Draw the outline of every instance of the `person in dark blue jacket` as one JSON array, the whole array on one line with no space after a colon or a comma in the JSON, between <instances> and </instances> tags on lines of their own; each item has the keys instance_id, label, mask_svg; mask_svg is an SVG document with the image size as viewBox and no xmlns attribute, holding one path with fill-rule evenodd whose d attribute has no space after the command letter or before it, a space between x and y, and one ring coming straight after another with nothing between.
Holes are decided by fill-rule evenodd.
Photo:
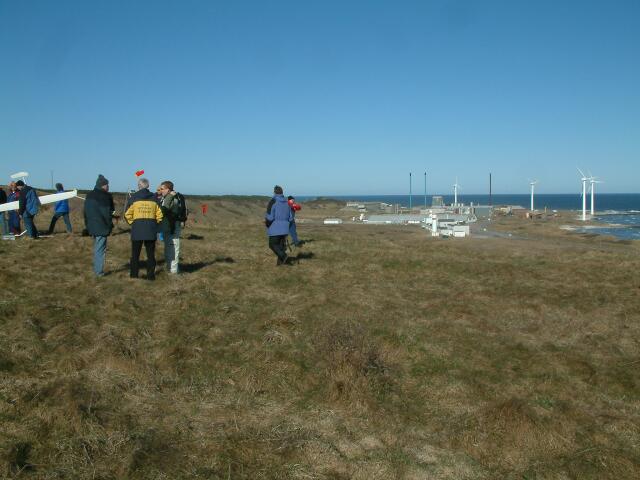
<instances>
[{"instance_id":1,"label":"person in dark blue jacket","mask_svg":"<svg viewBox=\"0 0 640 480\"><path fill-rule=\"evenodd\" d=\"M40 203L36 191L31 187L27 185L21 180L16 182L16 186L20 192L18 213L22 218L24 222L26 230L30 238L35 239L39 237L38 231L35 225L34 219L39 210Z\"/></svg>"},{"instance_id":2,"label":"person in dark blue jacket","mask_svg":"<svg viewBox=\"0 0 640 480\"><path fill-rule=\"evenodd\" d=\"M269 239L269 248L278 256L277 265L290 264L286 251L286 240L289 233L290 225L293 220L293 214L291 208L283 194L283 188L276 185L274 188L274 194L267 207L267 211L265 215L265 223Z\"/></svg>"},{"instance_id":3,"label":"person in dark blue jacket","mask_svg":"<svg viewBox=\"0 0 640 480\"><path fill-rule=\"evenodd\" d=\"M67 233L72 233L72 227L69 216L70 209L68 200L64 199L55 203L55 208L53 217L52 217L48 231L49 236L53 233L57 220L61 217L63 218L66 228ZM64 192L63 184L59 183L56 183L56 189L58 193Z\"/></svg>"},{"instance_id":4,"label":"person in dark blue jacket","mask_svg":"<svg viewBox=\"0 0 640 480\"><path fill-rule=\"evenodd\" d=\"M84 215L85 225L88 232L94 239L94 245L93 266L96 276L101 277L105 275L104 271L104 267L107 245L107 238L110 234L113 228L113 221L115 210L113 198L109 191L109 182L104 176L100 174L96 182L94 190L87 194L84 207Z\"/></svg>"}]
</instances>

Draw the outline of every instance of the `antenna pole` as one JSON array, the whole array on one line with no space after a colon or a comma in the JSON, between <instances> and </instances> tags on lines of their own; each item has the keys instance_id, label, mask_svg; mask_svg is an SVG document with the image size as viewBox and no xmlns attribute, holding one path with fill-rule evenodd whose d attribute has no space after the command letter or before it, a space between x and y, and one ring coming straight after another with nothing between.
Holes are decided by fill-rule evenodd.
<instances>
[{"instance_id":1,"label":"antenna pole","mask_svg":"<svg viewBox=\"0 0 640 480\"><path fill-rule=\"evenodd\" d=\"M424 204L425 210L427 207L427 172L424 172Z\"/></svg>"},{"instance_id":2,"label":"antenna pole","mask_svg":"<svg viewBox=\"0 0 640 480\"><path fill-rule=\"evenodd\" d=\"M490 171L489 176L489 206L492 206L492 174Z\"/></svg>"}]
</instances>

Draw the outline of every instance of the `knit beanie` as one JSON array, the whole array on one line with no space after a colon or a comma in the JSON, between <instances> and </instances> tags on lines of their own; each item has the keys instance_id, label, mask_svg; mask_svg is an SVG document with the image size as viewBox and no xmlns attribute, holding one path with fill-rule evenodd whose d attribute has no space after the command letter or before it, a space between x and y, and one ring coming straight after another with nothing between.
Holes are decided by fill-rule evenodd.
<instances>
[{"instance_id":1,"label":"knit beanie","mask_svg":"<svg viewBox=\"0 0 640 480\"><path fill-rule=\"evenodd\" d=\"M99 174L98 178L95 185L96 188L101 188L104 186L109 184L109 181L101 174Z\"/></svg>"}]
</instances>

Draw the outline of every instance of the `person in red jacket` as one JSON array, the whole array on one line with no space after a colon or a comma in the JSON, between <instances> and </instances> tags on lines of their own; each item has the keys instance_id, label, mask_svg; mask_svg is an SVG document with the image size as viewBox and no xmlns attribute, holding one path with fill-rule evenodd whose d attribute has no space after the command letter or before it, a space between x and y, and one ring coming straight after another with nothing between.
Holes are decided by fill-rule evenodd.
<instances>
[{"instance_id":1,"label":"person in red jacket","mask_svg":"<svg viewBox=\"0 0 640 480\"><path fill-rule=\"evenodd\" d=\"M292 211L293 221L290 223L289 234L293 243L297 247L302 244L298 238L295 220L295 213L300 210L301 210L301 206L295 202L295 198L292 196L288 196L288 203Z\"/></svg>"}]
</instances>

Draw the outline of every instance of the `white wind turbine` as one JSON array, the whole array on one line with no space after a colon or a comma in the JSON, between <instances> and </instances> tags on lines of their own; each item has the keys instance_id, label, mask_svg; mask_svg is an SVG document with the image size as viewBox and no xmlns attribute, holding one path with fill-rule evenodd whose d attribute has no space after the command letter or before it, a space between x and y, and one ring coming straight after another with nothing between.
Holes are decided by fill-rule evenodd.
<instances>
[{"instance_id":1,"label":"white wind turbine","mask_svg":"<svg viewBox=\"0 0 640 480\"><path fill-rule=\"evenodd\" d=\"M586 184L589 179L578 167L578 170L581 176L582 186L582 215L581 219L582 221L586 221Z\"/></svg>"},{"instance_id":2,"label":"white wind turbine","mask_svg":"<svg viewBox=\"0 0 640 480\"><path fill-rule=\"evenodd\" d=\"M531 211L534 211L534 190L535 186L538 182L538 180L532 180L534 181L530 181L531 193Z\"/></svg>"},{"instance_id":3,"label":"white wind turbine","mask_svg":"<svg viewBox=\"0 0 640 480\"><path fill-rule=\"evenodd\" d=\"M458 180L456 176L456 180L454 186L453 184L454 192L454 206L457 206L458 204L458 188L461 186L458 184Z\"/></svg>"},{"instance_id":4,"label":"white wind turbine","mask_svg":"<svg viewBox=\"0 0 640 480\"><path fill-rule=\"evenodd\" d=\"M591 206L590 204L591 210L591 216L594 216L595 211L594 208L595 186L596 183L603 183L602 181L598 180L597 181L597 177L592 176L590 172L589 171L590 178L589 176L590 188L590 196Z\"/></svg>"}]
</instances>

